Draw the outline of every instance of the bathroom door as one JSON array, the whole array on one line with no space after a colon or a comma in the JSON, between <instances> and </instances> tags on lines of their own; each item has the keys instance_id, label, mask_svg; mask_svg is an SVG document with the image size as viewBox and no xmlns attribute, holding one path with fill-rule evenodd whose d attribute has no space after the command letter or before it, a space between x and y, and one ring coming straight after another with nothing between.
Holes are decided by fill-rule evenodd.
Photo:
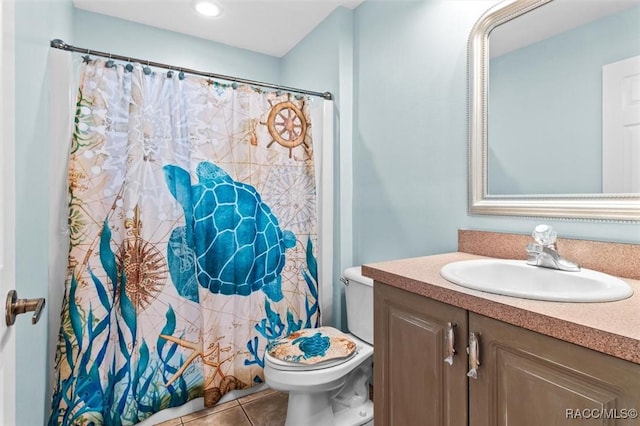
<instances>
[{"instance_id":1,"label":"bathroom door","mask_svg":"<svg viewBox=\"0 0 640 426\"><path fill-rule=\"evenodd\" d=\"M603 119L603 193L640 193L640 55L625 60L605 65L603 69L603 107L602 111Z\"/></svg>"}]
</instances>

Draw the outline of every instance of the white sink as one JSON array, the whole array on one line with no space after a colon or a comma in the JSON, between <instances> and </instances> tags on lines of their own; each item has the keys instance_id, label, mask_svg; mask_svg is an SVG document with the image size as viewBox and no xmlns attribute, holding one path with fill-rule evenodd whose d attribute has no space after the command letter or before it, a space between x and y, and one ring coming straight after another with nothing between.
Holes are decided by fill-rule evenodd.
<instances>
[{"instance_id":1,"label":"white sink","mask_svg":"<svg viewBox=\"0 0 640 426\"><path fill-rule=\"evenodd\" d=\"M529 299L565 302L605 302L621 300L631 296L634 292L627 283L620 279L606 274L583 268L580 272L568 272L528 265L525 261L494 259L478 259L473 260L454 262L445 265L440 272L443 278L455 284L465 287L491 293Z\"/></svg>"}]
</instances>

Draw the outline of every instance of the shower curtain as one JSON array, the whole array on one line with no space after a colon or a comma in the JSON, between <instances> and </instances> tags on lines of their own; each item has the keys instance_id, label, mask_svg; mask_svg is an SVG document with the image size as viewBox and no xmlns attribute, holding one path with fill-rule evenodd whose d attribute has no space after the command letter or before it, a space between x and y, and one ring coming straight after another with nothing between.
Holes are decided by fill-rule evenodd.
<instances>
[{"instance_id":1,"label":"shower curtain","mask_svg":"<svg viewBox=\"0 0 640 426\"><path fill-rule=\"evenodd\" d=\"M124 64L86 58L82 65L69 162L69 219L70 242L68 269L56 358L50 424L135 424L158 411L203 395L207 406L213 405L229 390L248 388L263 381L264 349L268 342L294 331L319 325L316 211L316 185L308 99L288 93L266 92L251 86L224 83L174 72L156 72L139 64Z\"/></svg>"}]
</instances>

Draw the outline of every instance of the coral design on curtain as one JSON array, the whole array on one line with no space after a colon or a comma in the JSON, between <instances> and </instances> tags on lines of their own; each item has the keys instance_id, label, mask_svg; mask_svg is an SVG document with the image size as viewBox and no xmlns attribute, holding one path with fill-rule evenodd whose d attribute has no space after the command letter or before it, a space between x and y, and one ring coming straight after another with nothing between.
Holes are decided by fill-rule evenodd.
<instances>
[{"instance_id":1,"label":"coral design on curtain","mask_svg":"<svg viewBox=\"0 0 640 426\"><path fill-rule=\"evenodd\" d=\"M116 65L111 61L93 60L82 65L69 169L69 221L71 245L56 364L50 424L134 424L161 410L203 395L207 406L214 405L227 391L250 387L263 381L264 351L268 342L302 328L317 327L319 322L316 252L316 198L313 155L306 99L244 86L223 84L197 77L155 72L140 65Z\"/></svg>"}]
</instances>

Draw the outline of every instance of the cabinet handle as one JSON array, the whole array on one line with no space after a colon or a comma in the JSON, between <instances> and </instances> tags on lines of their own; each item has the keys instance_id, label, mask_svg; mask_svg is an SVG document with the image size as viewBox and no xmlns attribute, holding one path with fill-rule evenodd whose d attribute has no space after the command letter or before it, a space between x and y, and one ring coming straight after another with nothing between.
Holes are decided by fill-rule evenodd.
<instances>
[{"instance_id":1,"label":"cabinet handle","mask_svg":"<svg viewBox=\"0 0 640 426\"><path fill-rule=\"evenodd\" d=\"M480 365L479 354L479 335L478 335L472 331L469 336L469 345L467 348L467 352L469 355L469 370L467 376L474 379L478 379L477 370Z\"/></svg>"},{"instance_id":2,"label":"cabinet handle","mask_svg":"<svg viewBox=\"0 0 640 426\"><path fill-rule=\"evenodd\" d=\"M443 361L452 367L454 360L454 356L456 352L455 349L455 339L454 328L458 325L453 323L449 322L447 324L446 337L445 335L446 340L448 357L447 355Z\"/></svg>"}]
</instances>

